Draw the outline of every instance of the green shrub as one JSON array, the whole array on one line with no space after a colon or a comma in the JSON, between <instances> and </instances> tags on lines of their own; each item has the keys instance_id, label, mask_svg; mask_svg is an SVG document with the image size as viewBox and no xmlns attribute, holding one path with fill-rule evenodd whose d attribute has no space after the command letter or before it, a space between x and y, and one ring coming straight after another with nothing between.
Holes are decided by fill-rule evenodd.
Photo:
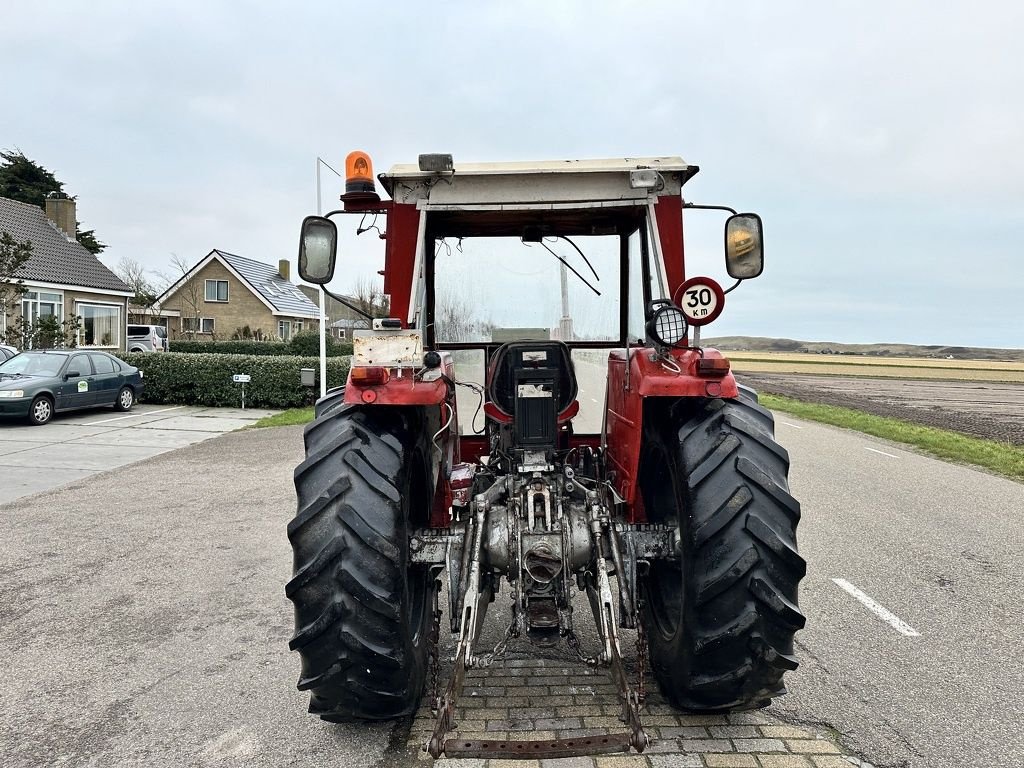
<instances>
[{"instance_id":1,"label":"green shrub","mask_svg":"<svg viewBox=\"0 0 1024 768\"><path fill-rule=\"evenodd\" d=\"M290 354L302 356L319 356L319 333L316 331L303 331L293 335L288 344L290 350ZM333 356L339 354L337 350L339 343L329 335L326 339L327 356ZM351 349L349 346L349 351L343 354L351 354Z\"/></svg>"},{"instance_id":2,"label":"green shrub","mask_svg":"<svg viewBox=\"0 0 1024 768\"><path fill-rule=\"evenodd\" d=\"M289 354L288 344L281 342L268 342L249 340L206 341L202 340L170 340L169 345L170 352L196 354L237 354L259 356L266 356L273 355L280 356Z\"/></svg>"},{"instance_id":3,"label":"green shrub","mask_svg":"<svg viewBox=\"0 0 1024 768\"><path fill-rule=\"evenodd\" d=\"M206 406L239 406L241 402L241 386L232 381L233 374L248 374L252 381L246 385L246 407L287 408L308 405L320 391L304 387L300 384L300 368L319 369L319 359L311 357L193 353L187 354L169 353L137 353L121 355L122 359L143 371L145 388L141 399L148 403L167 403ZM345 384L349 368L349 358L332 358L327 361L328 388Z\"/></svg>"},{"instance_id":4,"label":"green shrub","mask_svg":"<svg viewBox=\"0 0 1024 768\"><path fill-rule=\"evenodd\" d=\"M257 356L319 356L319 343L317 333L313 331L296 334L290 342L275 342L248 340L205 341L201 340L170 340L170 351L177 353L204 354L237 354ZM327 337L327 357L338 357L352 355L352 344Z\"/></svg>"}]
</instances>

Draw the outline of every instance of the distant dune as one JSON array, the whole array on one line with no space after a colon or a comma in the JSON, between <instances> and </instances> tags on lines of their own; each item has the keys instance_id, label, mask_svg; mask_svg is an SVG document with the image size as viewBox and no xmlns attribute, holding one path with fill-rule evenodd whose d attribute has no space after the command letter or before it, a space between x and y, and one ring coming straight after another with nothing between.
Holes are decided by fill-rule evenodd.
<instances>
[{"instance_id":1,"label":"distant dune","mask_svg":"<svg viewBox=\"0 0 1024 768\"><path fill-rule=\"evenodd\" d=\"M823 341L804 341L780 338L737 336L703 338L703 344L725 350L737 351L864 355L868 356L949 359L1019 362L1024 361L1024 350L975 347L932 345L916 345L897 343L851 344Z\"/></svg>"}]
</instances>

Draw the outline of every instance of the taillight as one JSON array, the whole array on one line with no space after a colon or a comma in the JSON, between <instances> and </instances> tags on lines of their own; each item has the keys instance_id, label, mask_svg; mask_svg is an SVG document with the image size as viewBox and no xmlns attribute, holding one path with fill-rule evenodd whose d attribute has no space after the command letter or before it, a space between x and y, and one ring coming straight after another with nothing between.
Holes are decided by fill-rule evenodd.
<instances>
[{"instance_id":1,"label":"taillight","mask_svg":"<svg viewBox=\"0 0 1024 768\"><path fill-rule=\"evenodd\" d=\"M730 361L726 358L700 358L697 362L697 375L701 377L716 378L724 377L730 371Z\"/></svg>"},{"instance_id":2,"label":"taillight","mask_svg":"<svg viewBox=\"0 0 1024 768\"><path fill-rule=\"evenodd\" d=\"M359 366L351 368L351 377L353 384L367 386L384 384L388 382L390 378L390 374L387 368L380 366Z\"/></svg>"}]
</instances>

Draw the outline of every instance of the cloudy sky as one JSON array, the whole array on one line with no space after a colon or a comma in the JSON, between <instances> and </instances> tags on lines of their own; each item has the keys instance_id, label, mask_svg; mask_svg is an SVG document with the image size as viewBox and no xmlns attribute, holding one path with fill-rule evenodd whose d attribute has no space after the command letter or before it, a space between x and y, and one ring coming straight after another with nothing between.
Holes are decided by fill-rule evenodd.
<instances>
[{"instance_id":1,"label":"cloudy sky","mask_svg":"<svg viewBox=\"0 0 1024 768\"><path fill-rule=\"evenodd\" d=\"M450 152L461 161L679 154L703 169L688 186L688 199L761 212L766 224L766 270L737 291L710 332L855 342L892 341L1022 347L1024 336L1024 5L1008 3L488 2L389 3L147 2L7 0L0 25L0 148L17 148L56 173L79 200L79 219L110 246L101 259L112 267L124 255L167 273L172 253L198 260L214 246L272 263L294 257L299 221L316 208L314 167L317 154L338 169L351 148L370 151L378 171L426 152ZM344 290L383 266L382 249L366 238L345 238L344 267L333 287ZM719 255L692 259L687 270L725 278ZM324 206L338 199L339 181L324 169Z\"/></svg>"}]
</instances>

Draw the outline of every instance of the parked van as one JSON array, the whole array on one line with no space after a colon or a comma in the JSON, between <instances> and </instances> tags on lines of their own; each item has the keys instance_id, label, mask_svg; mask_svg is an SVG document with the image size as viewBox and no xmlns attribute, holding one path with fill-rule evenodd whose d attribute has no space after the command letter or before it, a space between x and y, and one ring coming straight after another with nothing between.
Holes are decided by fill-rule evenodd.
<instances>
[{"instance_id":1,"label":"parked van","mask_svg":"<svg viewBox=\"0 0 1024 768\"><path fill-rule=\"evenodd\" d=\"M127 333L127 351L132 352L160 352L167 351L169 347L166 328L155 325L129 325Z\"/></svg>"}]
</instances>

